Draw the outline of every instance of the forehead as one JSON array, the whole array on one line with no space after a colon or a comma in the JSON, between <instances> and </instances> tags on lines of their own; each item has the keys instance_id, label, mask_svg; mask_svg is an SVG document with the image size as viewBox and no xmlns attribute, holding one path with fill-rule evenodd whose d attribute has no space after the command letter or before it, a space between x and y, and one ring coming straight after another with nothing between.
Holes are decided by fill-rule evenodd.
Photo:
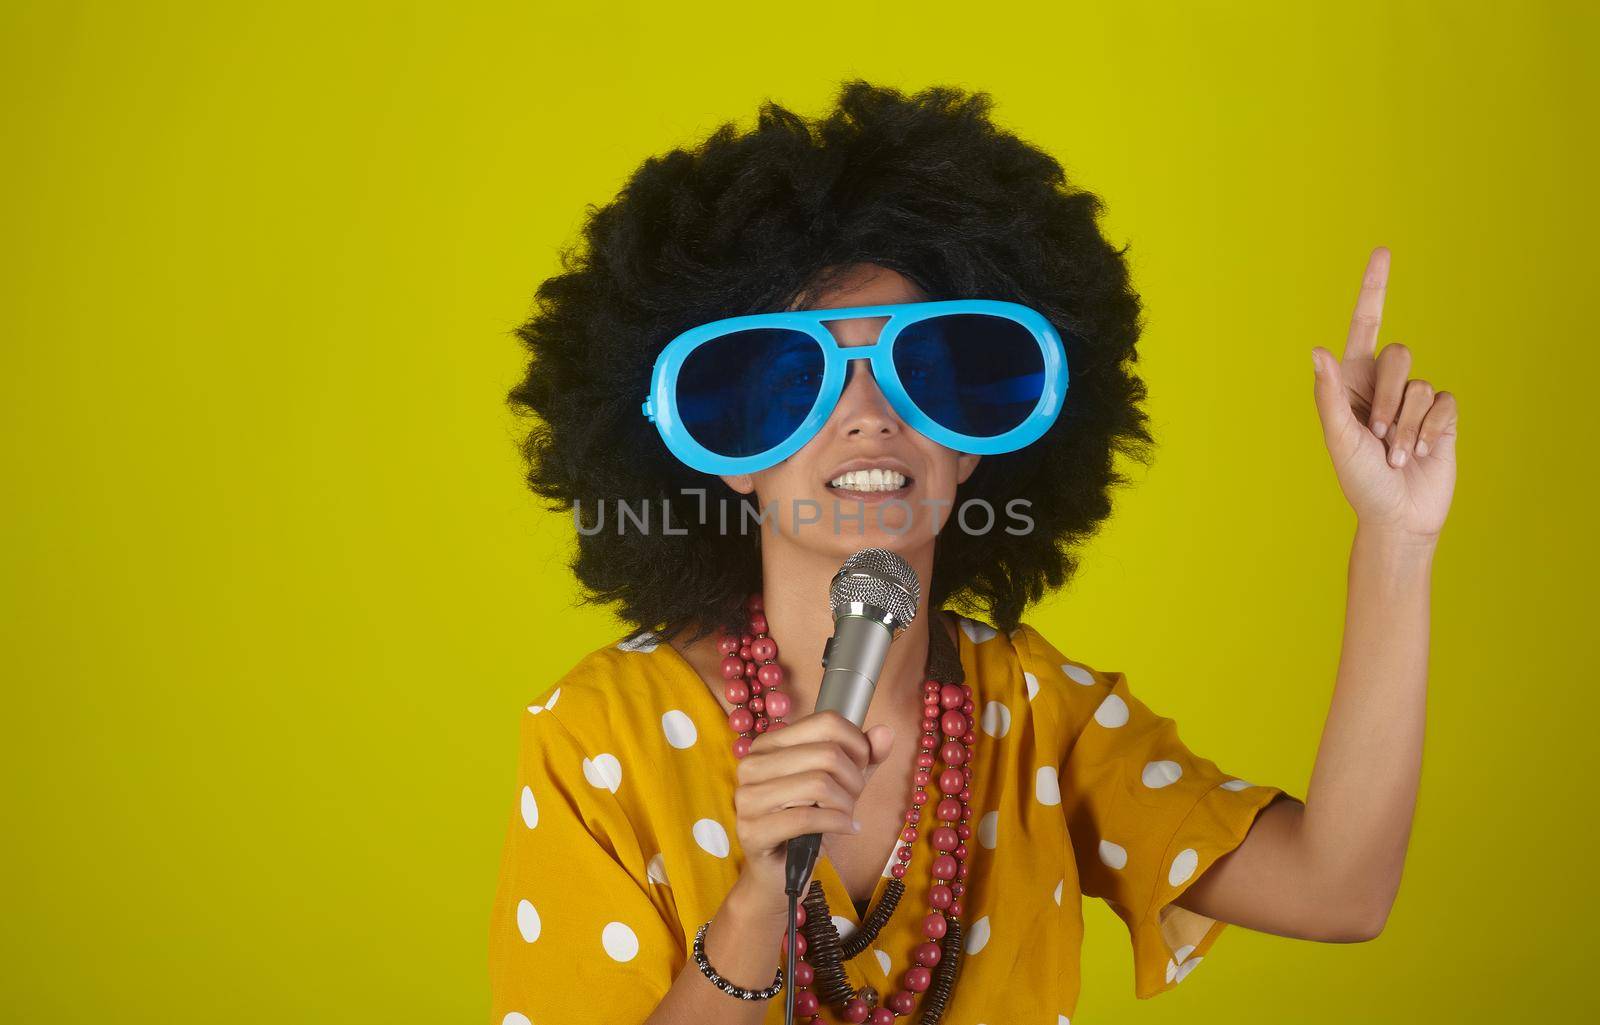
<instances>
[{"instance_id":1,"label":"forehead","mask_svg":"<svg viewBox=\"0 0 1600 1025\"><path fill-rule=\"evenodd\" d=\"M923 301L929 297L916 283L893 269L870 263L824 267L821 281L790 305L788 309L826 309ZM886 318L876 317L828 321L827 329L844 345L860 345L874 343Z\"/></svg>"}]
</instances>

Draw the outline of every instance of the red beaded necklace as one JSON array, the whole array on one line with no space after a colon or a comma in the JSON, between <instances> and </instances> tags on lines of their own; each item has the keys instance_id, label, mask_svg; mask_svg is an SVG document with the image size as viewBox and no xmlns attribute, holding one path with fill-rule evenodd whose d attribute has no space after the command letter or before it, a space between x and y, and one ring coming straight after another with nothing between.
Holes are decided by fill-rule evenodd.
<instances>
[{"instance_id":1,"label":"red beaded necklace","mask_svg":"<svg viewBox=\"0 0 1600 1025\"><path fill-rule=\"evenodd\" d=\"M931 990L920 1022L934 1025L942 1015L960 958L962 898L968 873L966 841L970 839L971 751L974 740L972 690L966 683L945 683L925 677L923 688L924 713L912 800L891 869L891 889L868 917L874 936L897 903L919 833L922 808L928 801L936 750L945 767L935 781L941 796L933 812L939 823L929 837L936 853L929 870L933 880L928 896L929 909L921 928L926 939L912 950L913 965L901 975L901 988L875 1007L877 993L868 986L853 992L844 980L836 949L814 966L820 952L807 959L807 934L795 936L797 966L790 984L797 1022L821 1022L820 999L812 987L822 969L830 973L827 997L845 1022L887 1025L916 1009L918 995ZM740 637L724 632L719 639L726 698L734 706L727 719L736 737L731 746L736 757L743 759L756 735L787 726L790 696L781 690L785 675L777 663L778 647L770 636L760 594L746 599L747 627ZM810 897L798 910L797 929L819 910L827 918L819 882L812 880ZM788 934L779 952L786 958ZM866 943L854 943L856 954ZM935 969L945 962L936 981ZM828 932L837 943L830 921Z\"/></svg>"}]
</instances>

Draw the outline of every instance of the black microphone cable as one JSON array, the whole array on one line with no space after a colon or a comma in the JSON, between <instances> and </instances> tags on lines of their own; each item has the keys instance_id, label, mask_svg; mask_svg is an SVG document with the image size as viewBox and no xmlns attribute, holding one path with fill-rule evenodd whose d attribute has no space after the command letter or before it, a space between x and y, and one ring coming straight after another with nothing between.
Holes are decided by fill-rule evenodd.
<instances>
[{"instance_id":1,"label":"black microphone cable","mask_svg":"<svg viewBox=\"0 0 1600 1025\"><path fill-rule=\"evenodd\" d=\"M819 834L806 834L792 838L787 842L785 891L788 897L788 938L785 974L786 988L792 987L796 963L798 905L802 885L812 870L819 855L821 838ZM785 1025L793 1025L794 1005L793 993L786 995L785 1010Z\"/></svg>"}]
</instances>

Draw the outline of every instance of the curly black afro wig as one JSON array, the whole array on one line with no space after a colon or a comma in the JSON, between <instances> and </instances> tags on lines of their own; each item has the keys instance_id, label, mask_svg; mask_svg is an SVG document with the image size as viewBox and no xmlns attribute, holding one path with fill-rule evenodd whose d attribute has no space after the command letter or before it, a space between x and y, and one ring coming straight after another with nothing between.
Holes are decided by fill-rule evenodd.
<instances>
[{"instance_id":1,"label":"curly black afro wig","mask_svg":"<svg viewBox=\"0 0 1600 1025\"><path fill-rule=\"evenodd\" d=\"M532 316L515 331L532 357L507 400L530 425L520 444L530 488L553 508L570 512L578 501L586 524L599 508L647 500L687 533L579 531L572 566L587 602L609 604L631 627L673 634L692 625L696 637L715 624L737 624L741 600L762 585L759 532L724 532L695 520L706 502L752 501L674 459L640 409L656 355L678 332L716 318L781 309L816 290L826 268L871 262L902 273L934 299L991 297L1030 305L1054 323L1066 346L1070 383L1062 413L1043 438L1020 451L985 458L956 494L957 503L980 497L997 509L1019 496L1031 501L1032 532L972 534L946 526L937 540L929 600L1013 630L1027 606L1067 581L1078 566L1072 552L1111 513L1110 489L1129 482L1112 468L1115 450L1148 464L1155 447L1141 403L1146 386L1133 372L1142 309L1124 258L1099 232L1100 198L1068 184L1058 161L991 122L989 95L936 86L910 95L857 80L842 84L834 111L810 121L768 101L749 132L725 123L692 150L679 149L645 160L612 202L589 211L580 242L560 253L563 272L539 284Z\"/></svg>"}]
</instances>

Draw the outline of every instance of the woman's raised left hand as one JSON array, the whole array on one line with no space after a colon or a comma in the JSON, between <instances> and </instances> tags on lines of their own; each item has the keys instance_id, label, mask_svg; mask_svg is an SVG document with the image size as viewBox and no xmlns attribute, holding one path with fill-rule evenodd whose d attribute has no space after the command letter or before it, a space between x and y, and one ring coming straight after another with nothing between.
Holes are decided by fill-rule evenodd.
<instances>
[{"instance_id":1,"label":"woman's raised left hand","mask_svg":"<svg viewBox=\"0 0 1600 1025\"><path fill-rule=\"evenodd\" d=\"M1436 542L1450 508L1456 475L1457 402L1454 393L1436 390L1428 380L1410 378L1413 351L1403 344L1391 343L1375 354L1390 264L1390 251L1380 245L1370 255L1341 362L1320 345L1311 350L1316 367L1315 398L1325 440L1342 491L1356 513L1359 526L1409 541Z\"/></svg>"}]
</instances>

